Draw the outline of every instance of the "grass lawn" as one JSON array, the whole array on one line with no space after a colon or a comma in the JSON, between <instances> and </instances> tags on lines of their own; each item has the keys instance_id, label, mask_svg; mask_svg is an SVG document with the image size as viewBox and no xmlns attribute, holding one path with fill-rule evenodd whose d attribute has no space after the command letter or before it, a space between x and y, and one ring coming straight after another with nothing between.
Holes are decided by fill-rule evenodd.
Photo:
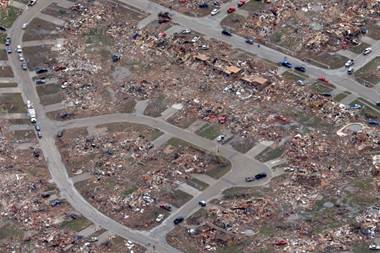
<instances>
[{"instance_id":1,"label":"grass lawn","mask_svg":"<svg viewBox=\"0 0 380 253\"><path fill-rule=\"evenodd\" d=\"M177 190L173 191L174 202L172 203L171 204L176 207L179 208L191 199L193 198L193 196L184 192L180 190Z\"/></svg>"},{"instance_id":2,"label":"grass lawn","mask_svg":"<svg viewBox=\"0 0 380 253\"><path fill-rule=\"evenodd\" d=\"M214 139L221 134L220 126L217 124L206 124L196 131L196 135L197 134L208 139L212 140Z\"/></svg>"},{"instance_id":3,"label":"grass lawn","mask_svg":"<svg viewBox=\"0 0 380 253\"><path fill-rule=\"evenodd\" d=\"M292 81L304 80L308 78L307 76L299 72L287 71L285 71L282 75L282 76L285 80Z\"/></svg>"},{"instance_id":4,"label":"grass lawn","mask_svg":"<svg viewBox=\"0 0 380 253\"><path fill-rule=\"evenodd\" d=\"M79 217L79 218L71 220L72 221L66 221L61 224L61 227L67 229L68 229L72 231L78 232L82 230L90 225L91 225L91 223L90 221L83 217Z\"/></svg>"},{"instance_id":5,"label":"grass lawn","mask_svg":"<svg viewBox=\"0 0 380 253\"><path fill-rule=\"evenodd\" d=\"M380 120L380 112L379 112L372 108L376 108L376 106L367 101L363 99L360 98L355 100L349 105L358 104L359 104L363 106L363 108L359 111L360 115L361 115L368 119L376 119Z\"/></svg>"},{"instance_id":6,"label":"grass lawn","mask_svg":"<svg viewBox=\"0 0 380 253\"><path fill-rule=\"evenodd\" d=\"M380 26L378 24L374 23L368 25L368 37L370 37L376 40L380 40Z\"/></svg>"},{"instance_id":7,"label":"grass lawn","mask_svg":"<svg viewBox=\"0 0 380 253\"><path fill-rule=\"evenodd\" d=\"M273 149L269 147L268 147L262 152L256 156L256 160L257 159L262 162L266 162L280 157L284 151L284 147L282 146Z\"/></svg>"},{"instance_id":8,"label":"grass lawn","mask_svg":"<svg viewBox=\"0 0 380 253\"><path fill-rule=\"evenodd\" d=\"M197 179L198 178L192 178L192 179L186 182L189 185L201 191L205 190L209 185L206 183Z\"/></svg>"},{"instance_id":9,"label":"grass lawn","mask_svg":"<svg viewBox=\"0 0 380 253\"><path fill-rule=\"evenodd\" d=\"M20 93L3 93L5 94L0 94L0 112L17 113L22 113L26 112L26 108L24 104L23 100Z\"/></svg>"},{"instance_id":10,"label":"grass lawn","mask_svg":"<svg viewBox=\"0 0 380 253\"><path fill-rule=\"evenodd\" d=\"M11 6L9 6L5 9L0 8L0 26L7 27L5 28L10 28L19 15L22 13L22 10L16 8Z\"/></svg>"},{"instance_id":11,"label":"grass lawn","mask_svg":"<svg viewBox=\"0 0 380 253\"><path fill-rule=\"evenodd\" d=\"M364 42L361 43L361 44L351 48L349 50L357 54L361 54L364 49L370 47L370 45Z\"/></svg>"},{"instance_id":12,"label":"grass lawn","mask_svg":"<svg viewBox=\"0 0 380 253\"><path fill-rule=\"evenodd\" d=\"M0 83L0 88L6 88L17 87L17 83Z\"/></svg>"},{"instance_id":13,"label":"grass lawn","mask_svg":"<svg viewBox=\"0 0 380 253\"><path fill-rule=\"evenodd\" d=\"M376 58L354 73L355 77L357 81L363 84L366 82L368 82L373 85L375 85L380 82L380 73L379 69L380 63L380 57L376 57Z\"/></svg>"},{"instance_id":14,"label":"grass lawn","mask_svg":"<svg viewBox=\"0 0 380 253\"><path fill-rule=\"evenodd\" d=\"M352 93L346 92L342 92L344 93L341 93L334 97L334 100L337 102L341 101L346 97Z\"/></svg>"},{"instance_id":15,"label":"grass lawn","mask_svg":"<svg viewBox=\"0 0 380 253\"><path fill-rule=\"evenodd\" d=\"M316 82L311 86L314 92L315 91L317 93L323 93L330 92L334 89L332 88L327 86L321 82L318 81Z\"/></svg>"}]
</instances>

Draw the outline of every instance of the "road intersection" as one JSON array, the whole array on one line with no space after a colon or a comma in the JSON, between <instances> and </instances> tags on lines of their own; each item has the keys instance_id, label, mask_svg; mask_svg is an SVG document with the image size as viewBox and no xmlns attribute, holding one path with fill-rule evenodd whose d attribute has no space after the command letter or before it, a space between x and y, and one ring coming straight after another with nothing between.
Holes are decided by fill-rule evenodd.
<instances>
[{"instance_id":1,"label":"road intersection","mask_svg":"<svg viewBox=\"0 0 380 253\"><path fill-rule=\"evenodd\" d=\"M46 115L46 108L41 105L30 73L22 70L16 54L11 54L8 59L15 76L15 80L19 85L25 103L28 99L34 104L44 136L40 141L40 146L46 158L51 176L64 197L73 207L94 223L122 237L136 242L148 248L154 244L157 252L168 253L181 252L167 244L165 236L174 226L172 222L175 217L180 216L187 217L199 209L198 200L210 200L220 195L223 190L236 186L248 186L242 179L246 176L261 172L271 173L269 168L253 158L238 152L227 146L221 146L218 154L229 160L232 166L231 171L173 213L160 225L150 231L139 231L128 228L106 216L87 202L76 189L68 175L55 141L56 132L60 129L94 126L112 122L128 122L142 124L155 128L207 150L215 150L217 143L201 137L189 131L174 126L161 119L148 117L138 113L130 114L112 114L60 122L50 120ZM209 38L213 38L226 43L234 47L274 62L279 62L285 57L295 65L301 65L307 67L307 74L313 78L324 76L338 88L343 91L347 90L372 102L378 101L378 88L366 88L345 74L344 68L333 70L328 70L320 68L262 45L259 47L246 44L245 38L235 35L228 37L222 35L220 22L225 12L217 17L208 16L200 18L190 17L171 10L148 0L121 0L119 1L155 16L160 12L171 12L174 22L185 28L189 28L202 34ZM29 22L41 13L40 11L58 0L40 0L33 8L27 8L16 20L9 32L13 43L17 45L22 45L23 30L22 25ZM374 52L369 56L359 56L355 59L358 67L363 66L379 54L380 42L376 42L373 46ZM234 0L223 6L223 11L229 4L238 2Z\"/></svg>"}]
</instances>

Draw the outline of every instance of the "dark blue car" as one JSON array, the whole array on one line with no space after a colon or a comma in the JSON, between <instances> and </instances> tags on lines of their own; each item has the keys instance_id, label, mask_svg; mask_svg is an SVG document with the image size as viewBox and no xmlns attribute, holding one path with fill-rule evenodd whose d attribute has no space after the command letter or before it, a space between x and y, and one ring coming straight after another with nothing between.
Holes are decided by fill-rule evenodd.
<instances>
[{"instance_id":1,"label":"dark blue car","mask_svg":"<svg viewBox=\"0 0 380 253\"><path fill-rule=\"evenodd\" d=\"M296 65L295 70L302 72L306 72L306 71L305 67L301 66L297 66Z\"/></svg>"},{"instance_id":2,"label":"dark blue car","mask_svg":"<svg viewBox=\"0 0 380 253\"><path fill-rule=\"evenodd\" d=\"M285 60L279 63L280 65L285 67L288 68L292 68L292 64L289 62Z\"/></svg>"},{"instance_id":3,"label":"dark blue car","mask_svg":"<svg viewBox=\"0 0 380 253\"><path fill-rule=\"evenodd\" d=\"M380 124L378 120L373 119L369 119L368 121L368 125L377 126Z\"/></svg>"}]
</instances>

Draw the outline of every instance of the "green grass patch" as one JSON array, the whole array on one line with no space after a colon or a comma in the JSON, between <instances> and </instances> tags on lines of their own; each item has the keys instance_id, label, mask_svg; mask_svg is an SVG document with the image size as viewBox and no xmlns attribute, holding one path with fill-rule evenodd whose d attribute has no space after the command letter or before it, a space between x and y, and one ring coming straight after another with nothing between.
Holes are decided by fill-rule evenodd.
<instances>
[{"instance_id":1,"label":"green grass patch","mask_svg":"<svg viewBox=\"0 0 380 253\"><path fill-rule=\"evenodd\" d=\"M197 134L208 139L212 140L214 139L221 134L221 130L219 125L217 124L206 124L196 131L196 135Z\"/></svg>"},{"instance_id":2,"label":"green grass patch","mask_svg":"<svg viewBox=\"0 0 380 253\"><path fill-rule=\"evenodd\" d=\"M37 92L40 97L45 95L49 95L57 93L61 90L60 86L57 84L47 84L45 85L38 85L36 88Z\"/></svg>"},{"instance_id":3,"label":"green grass patch","mask_svg":"<svg viewBox=\"0 0 380 253\"><path fill-rule=\"evenodd\" d=\"M106 34L107 30L107 27L105 27L98 25L97 27L91 28L85 35L84 33L86 43L93 44L98 44L109 45L112 41L110 36Z\"/></svg>"},{"instance_id":4,"label":"green grass patch","mask_svg":"<svg viewBox=\"0 0 380 253\"><path fill-rule=\"evenodd\" d=\"M336 53L335 54L323 53L319 55L310 55L310 58L323 64L325 64L330 67L328 68L334 69L342 67L349 59L346 57ZM320 65L323 66L325 65Z\"/></svg>"},{"instance_id":5,"label":"green grass patch","mask_svg":"<svg viewBox=\"0 0 380 253\"><path fill-rule=\"evenodd\" d=\"M377 57L371 61L364 66L360 69L355 72L354 74L357 81L365 85L366 84L375 85L380 82L380 72L378 68L379 65L380 67L380 57Z\"/></svg>"},{"instance_id":6,"label":"green grass patch","mask_svg":"<svg viewBox=\"0 0 380 253\"><path fill-rule=\"evenodd\" d=\"M314 92L319 93L323 93L330 92L334 89L332 88L328 86L327 86L321 82L318 81L314 83L311 87Z\"/></svg>"},{"instance_id":7,"label":"green grass patch","mask_svg":"<svg viewBox=\"0 0 380 253\"><path fill-rule=\"evenodd\" d=\"M286 80L293 82L300 80L304 80L308 78L307 76L297 72L289 71L285 71L282 75L282 77Z\"/></svg>"},{"instance_id":8,"label":"green grass patch","mask_svg":"<svg viewBox=\"0 0 380 253\"><path fill-rule=\"evenodd\" d=\"M263 10L265 7L265 3L262 1L258 1L252 0L243 5L241 8L250 12L255 12Z\"/></svg>"},{"instance_id":9,"label":"green grass patch","mask_svg":"<svg viewBox=\"0 0 380 253\"><path fill-rule=\"evenodd\" d=\"M77 232L81 231L82 230L91 225L91 223L90 221L83 217L79 217L79 218L71 220L72 221L64 221L61 225L62 228Z\"/></svg>"},{"instance_id":10,"label":"green grass patch","mask_svg":"<svg viewBox=\"0 0 380 253\"><path fill-rule=\"evenodd\" d=\"M206 174L207 175L213 178L218 179L220 178L230 171L231 167L230 163L227 161L225 161L229 164L225 166L219 166L207 171ZM216 156L216 158L225 160L226 159Z\"/></svg>"},{"instance_id":11,"label":"green grass patch","mask_svg":"<svg viewBox=\"0 0 380 253\"><path fill-rule=\"evenodd\" d=\"M0 83L0 88L10 88L17 87L17 83Z\"/></svg>"},{"instance_id":12,"label":"green grass patch","mask_svg":"<svg viewBox=\"0 0 380 253\"><path fill-rule=\"evenodd\" d=\"M368 24L368 33L367 35L373 39L378 40L380 40L380 25L378 23L374 22L375 23Z\"/></svg>"},{"instance_id":13,"label":"green grass patch","mask_svg":"<svg viewBox=\"0 0 380 253\"><path fill-rule=\"evenodd\" d=\"M26 108L24 104L23 100L20 93L2 93L4 94L0 94L0 113L2 112L15 113L22 113L26 112Z\"/></svg>"},{"instance_id":14,"label":"green grass patch","mask_svg":"<svg viewBox=\"0 0 380 253\"><path fill-rule=\"evenodd\" d=\"M193 198L193 196L187 193L180 190L177 190L173 191L174 202L172 203L171 204L178 208L179 208L187 202Z\"/></svg>"},{"instance_id":15,"label":"green grass patch","mask_svg":"<svg viewBox=\"0 0 380 253\"><path fill-rule=\"evenodd\" d=\"M63 96L62 92L58 92L53 94L45 95L40 97L40 101L42 105L49 105L58 103L62 102L63 98Z\"/></svg>"},{"instance_id":16,"label":"green grass patch","mask_svg":"<svg viewBox=\"0 0 380 253\"><path fill-rule=\"evenodd\" d=\"M153 117L157 117L161 116L161 113L165 111L168 107L169 100L164 97L164 96L160 96L156 98L152 100L151 100L147 106L144 111L144 115L147 115Z\"/></svg>"},{"instance_id":17,"label":"green grass patch","mask_svg":"<svg viewBox=\"0 0 380 253\"><path fill-rule=\"evenodd\" d=\"M350 103L350 105L357 104L359 104L363 106L361 110L359 110L359 114L363 116L367 119L376 119L380 120L380 112L374 109L376 106L365 100L361 98L359 98Z\"/></svg>"},{"instance_id":18,"label":"green grass patch","mask_svg":"<svg viewBox=\"0 0 380 253\"><path fill-rule=\"evenodd\" d=\"M344 92L342 93L341 93L334 97L334 99L336 102L340 102L341 101L349 95L352 94L348 92Z\"/></svg>"},{"instance_id":19,"label":"green grass patch","mask_svg":"<svg viewBox=\"0 0 380 253\"><path fill-rule=\"evenodd\" d=\"M192 179L186 182L189 185L199 190L200 191L202 191L206 189L209 185L206 183L196 178L192 178Z\"/></svg>"},{"instance_id":20,"label":"green grass patch","mask_svg":"<svg viewBox=\"0 0 380 253\"><path fill-rule=\"evenodd\" d=\"M265 162L281 157L285 149L284 146L280 146L274 149L269 147L268 147L262 152L256 156L256 159L262 162Z\"/></svg>"},{"instance_id":21,"label":"green grass patch","mask_svg":"<svg viewBox=\"0 0 380 253\"><path fill-rule=\"evenodd\" d=\"M370 45L364 42L361 43L361 44L351 48L349 50L357 54L361 54L363 50L369 47L370 47Z\"/></svg>"},{"instance_id":22,"label":"green grass patch","mask_svg":"<svg viewBox=\"0 0 380 253\"><path fill-rule=\"evenodd\" d=\"M12 6L8 6L7 8L0 8L0 26L7 27L5 28L10 28L19 15L22 13L22 10L16 8Z\"/></svg>"},{"instance_id":23,"label":"green grass patch","mask_svg":"<svg viewBox=\"0 0 380 253\"><path fill-rule=\"evenodd\" d=\"M267 224L265 224L260 228L259 233L265 236L266 237L272 237L274 235L275 231L275 230L274 226Z\"/></svg>"},{"instance_id":24,"label":"green grass patch","mask_svg":"<svg viewBox=\"0 0 380 253\"><path fill-rule=\"evenodd\" d=\"M4 225L0 225L0 240L8 239L12 239L14 241L18 241L22 239L23 237L23 231L19 229L19 226L15 224L11 223L5 223Z\"/></svg>"}]
</instances>

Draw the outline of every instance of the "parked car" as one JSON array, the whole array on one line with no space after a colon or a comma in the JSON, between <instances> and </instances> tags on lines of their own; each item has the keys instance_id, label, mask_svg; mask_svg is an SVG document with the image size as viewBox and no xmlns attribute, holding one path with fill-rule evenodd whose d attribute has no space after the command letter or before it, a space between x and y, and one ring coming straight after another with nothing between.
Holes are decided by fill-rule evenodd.
<instances>
[{"instance_id":1,"label":"parked car","mask_svg":"<svg viewBox=\"0 0 380 253\"><path fill-rule=\"evenodd\" d=\"M64 132L64 130L59 130L57 134L57 137L60 138L63 136Z\"/></svg>"},{"instance_id":2,"label":"parked car","mask_svg":"<svg viewBox=\"0 0 380 253\"><path fill-rule=\"evenodd\" d=\"M251 182L255 180L255 177L246 177L245 180L247 182Z\"/></svg>"},{"instance_id":3,"label":"parked car","mask_svg":"<svg viewBox=\"0 0 380 253\"><path fill-rule=\"evenodd\" d=\"M253 45L254 44L254 40L250 38L248 38L244 41L248 44Z\"/></svg>"},{"instance_id":4,"label":"parked car","mask_svg":"<svg viewBox=\"0 0 380 253\"><path fill-rule=\"evenodd\" d=\"M305 86L305 84L303 80L298 80L296 81L297 85L304 86Z\"/></svg>"},{"instance_id":5,"label":"parked car","mask_svg":"<svg viewBox=\"0 0 380 253\"><path fill-rule=\"evenodd\" d=\"M26 29L28 24L26 23L25 22L22 26L22 29Z\"/></svg>"},{"instance_id":6,"label":"parked car","mask_svg":"<svg viewBox=\"0 0 380 253\"><path fill-rule=\"evenodd\" d=\"M369 124L367 125L378 126L379 125L379 121L374 119L369 119L367 123Z\"/></svg>"},{"instance_id":7,"label":"parked car","mask_svg":"<svg viewBox=\"0 0 380 253\"><path fill-rule=\"evenodd\" d=\"M10 46L11 42L11 39L8 35L5 40L5 46Z\"/></svg>"},{"instance_id":8,"label":"parked car","mask_svg":"<svg viewBox=\"0 0 380 253\"><path fill-rule=\"evenodd\" d=\"M36 4L37 2L37 0L30 0L28 4L30 6L32 6Z\"/></svg>"},{"instance_id":9,"label":"parked car","mask_svg":"<svg viewBox=\"0 0 380 253\"><path fill-rule=\"evenodd\" d=\"M354 68L353 67L349 67L347 70L347 74L350 75L354 72Z\"/></svg>"},{"instance_id":10,"label":"parked car","mask_svg":"<svg viewBox=\"0 0 380 253\"><path fill-rule=\"evenodd\" d=\"M202 8L208 8L209 7L207 3L201 3L197 5L199 6L197 7Z\"/></svg>"},{"instance_id":11,"label":"parked car","mask_svg":"<svg viewBox=\"0 0 380 253\"><path fill-rule=\"evenodd\" d=\"M42 134L41 131L39 131L37 132L37 136L40 140L42 138Z\"/></svg>"},{"instance_id":12,"label":"parked car","mask_svg":"<svg viewBox=\"0 0 380 253\"><path fill-rule=\"evenodd\" d=\"M184 29L183 31L182 29L182 34L190 34L191 33L191 29Z\"/></svg>"},{"instance_id":13,"label":"parked car","mask_svg":"<svg viewBox=\"0 0 380 253\"><path fill-rule=\"evenodd\" d=\"M37 124L35 124L35 130L39 132L40 130L41 132L41 129L39 125Z\"/></svg>"},{"instance_id":14,"label":"parked car","mask_svg":"<svg viewBox=\"0 0 380 253\"><path fill-rule=\"evenodd\" d=\"M258 173L260 174L256 174L255 177L256 180L259 180L264 178L268 176L267 175L266 173Z\"/></svg>"},{"instance_id":15,"label":"parked car","mask_svg":"<svg viewBox=\"0 0 380 253\"><path fill-rule=\"evenodd\" d=\"M333 95L329 92L321 92L320 95L323 96L327 97L331 97Z\"/></svg>"},{"instance_id":16,"label":"parked car","mask_svg":"<svg viewBox=\"0 0 380 253\"><path fill-rule=\"evenodd\" d=\"M222 32L222 34L228 36L232 36L232 33L229 31L225 29L223 29Z\"/></svg>"},{"instance_id":17,"label":"parked car","mask_svg":"<svg viewBox=\"0 0 380 253\"><path fill-rule=\"evenodd\" d=\"M350 107L351 109L356 110L363 108L362 107L362 105L358 104L354 103L356 104L352 104Z\"/></svg>"},{"instance_id":18,"label":"parked car","mask_svg":"<svg viewBox=\"0 0 380 253\"><path fill-rule=\"evenodd\" d=\"M225 139L225 135L221 134L222 135L217 136L216 140L218 141L216 142L221 142Z\"/></svg>"},{"instance_id":19,"label":"parked car","mask_svg":"<svg viewBox=\"0 0 380 253\"><path fill-rule=\"evenodd\" d=\"M295 70L302 72L306 72L306 68L302 66L295 66Z\"/></svg>"},{"instance_id":20,"label":"parked car","mask_svg":"<svg viewBox=\"0 0 380 253\"><path fill-rule=\"evenodd\" d=\"M161 222L163 220L164 216L163 214L159 214L156 219L155 221L157 222Z\"/></svg>"},{"instance_id":21,"label":"parked car","mask_svg":"<svg viewBox=\"0 0 380 253\"><path fill-rule=\"evenodd\" d=\"M39 67L35 68L35 70L36 74L40 74L48 72L48 69L43 67Z\"/></svg>"},{"instance_id":22,"label":"parked car","mask_svg":"<svg viewBox=\"0 0 380 253\"><path fill-rule=\"evenodd\" d=\"M208 45L204 44L200 47L202 50L208 50L209 49Z\"/></svg>"},{"instance_id":23,"label":"parked car","mask_svg":"<svg viewBox=\"0 0 380 253\"><path fill-rule=\"evenodd\" d=\"M243 6L246 2L246 0L240 0L238 4L237 5L239 8Z\"/></svg>"},{"instance_id":24,"label":"parked car","mask_svg":"<svg viewBox=\"0 0 380 253\"><path fill-rule=\"evenodd\" d=\"M21 65L21 68L26 71L27 70L28 70L27 64L26 61L23 61Z\"/></svg>"},{"instance_id":25,"label":"parked car","mask_svg":"<svg viewBox=\"0 0 380 253\"><path fill-rule=\"evenodd\" d=\"M346 66L347 68L353 65L354 64L354 60L352 59L348 60L345 64L345 68Z\"/></svg>"},{"instance_id":26,"label":"parked car","mask_svg":"<svg viewBox=\"0 0 380 253\"><path fill-rule=\"evenodd\" d=\"M22 53L22 49L21 45L17 45L16 51L19 55L20 54Z\"/></svg>"},{"instance_id":27,"label":"parked car","mask_svg":"<svg viewBox=\"0 0 380 253\"><path fill-rule=\"evenodd\" d=\"M212 17L213 16L217 15L220 11L220 9L213 9L211 12Z\"/></svg>"},{"instance_id":28,"label":"parked car","mask_svg":"<svg viewBox=\"0 0 380 253\"><path fill-rule=\"evenodd\" d=\"M376 101L376 106L380 106L380 101L378 101L377 103Z\"/></svg>"},{"instance_id":29,"label":"parked car","mask_svg":"<svg viewBox=\"0 0 380 253\"><path fill-rule=\"evenodd\" d=\"M292 68L292 64L286 60L283 61L278 63L282 66L283 66L287 68Z\"/></svg>"},{"instance_id":30,"label":"parked car","mask_svg":"<svg viewBox=\"0 0 380 253\"><path fill-rule=\"evenodd\" d=\"M46 82L46 80L42 79L36 79L36 84L45 84Z\"/></svg>"},{"instance_id":31,"label":"parked car","mask_svg":"<svg viewBox=\"0 0 380 253\"><path fill-rule=\"evenodd\" d=\"M200 37L198 36L194 36L196 37L193 37L191 41L193 43L197 43L195 42L199 41Z\"/></svg>"},{"instance_id":32,"label":"parked car","mask_svg":"<svg viewBox=\"0 0 380 253\"><path fill-rule=\"evenodd\" d=\"M172 210L172 207L168 204L163 204L165 203L161 204L160 203L159 207L165 210L170 211Z\"/></svg>"},{"instance_id":33,"label":"parked car","mask_svg":"<svg viewBox=\"0 0 380 253\"><path fill-rule=\"evenodd\" d=\"M236 8L234 7L230 7L227 9L227 13L231 14L232 13L236 11Z\"/></svg>"},{"instance_id":34,"label":"parked car","mask_svg":"<svg viewBox=\"0 0 380 253\"><path fill-rule=\"evenodd\" d=\"M206 201L202 200L198 202L199 205L203 207L205 207L207 205Z\"/></svg>"},{"instance_id":35,"label":"parked car","mask_svg":"<svg viewBox=\"0 0 380 253\"><path fill-rule=\"evenodd\" d=\"M9 46L6 47L6 52L9 54L13 53L12 52L12 48Z\"/></svg>"},{"instance_id":36,"label":"parked car","mask_svg":"<svg viewBox=\"0 0 380 253\"><path fill-rule=\"evenodd\" d=\"M371 53L372 52L372 48L368 47L369 48L364 49L362 53L363 55L367 55Z\"/></svg>"},{"instance_id":37,"label":"parked car","mask_svg":"<svg viewBox=\"0 0 380 253\"><path fill-rule=\"evenodd\" d=\"M54 200L50 200L49 203L52 207L58 206L59 205L63 203L61 200L57 199L52 199Z\"/></svg>"},{"instance_id":38,"label":"parked car","mask_svg":"<svg viewBox=\"0 0 380 253\"><path fill-rule=\"evenodd\" d=\"M179 217L175 219L174 219L173 223L176 225L184 221L184 218L183 217Z\"/></svg>"}]
</instances>

